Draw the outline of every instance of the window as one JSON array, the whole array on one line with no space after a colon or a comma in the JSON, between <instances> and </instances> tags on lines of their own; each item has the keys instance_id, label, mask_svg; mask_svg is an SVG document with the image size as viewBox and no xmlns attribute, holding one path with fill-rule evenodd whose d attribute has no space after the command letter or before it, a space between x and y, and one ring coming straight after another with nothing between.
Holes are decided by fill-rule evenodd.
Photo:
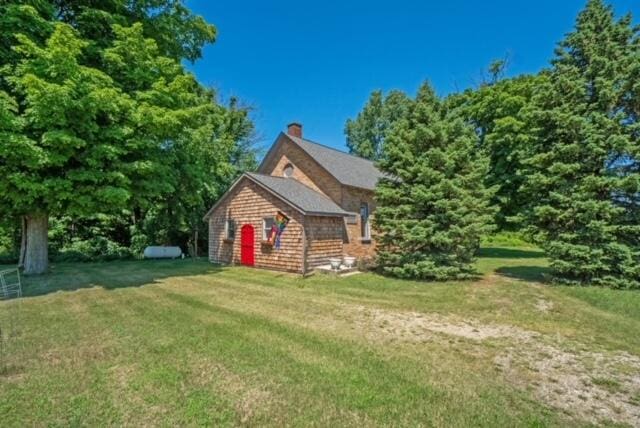
<instances>
[{"instance_id":1,"label":"window","mask_svg":"<svg viewBox=\"0 0 640 428\"><path fill-rule=\"evenodd\" d=\"M274 217L263 218L263 235L262 237L263 241L268 241L271 237L272 233L272 229L275 223L275 221Z\"/></svg>"},{"instance_id":2,"label":"window","mask_svg":"<svg viewBox=\"0 0 640 428\"><path fill-rule=\"evenodd\" d=\"M289 163L284 167L283 172L284 177L291 177L294 171L294 168L292 164L290 163Z\"/></svg>"},{"instance_id":3,"label":"window","mask_svg":"<svg viewBox=\"0 0 640 428\"><path fill-rule=\"evenodd\" d=\"M370 234L369 213L369 206L367 202L362 202L360 207L361 227L361 234L362 240L370 240L371 238Z\"/></svg>"},{"instance_id":4,"label":"window","mask_svg":"<svg viewBox=\"0 0 640 428\"><path fill-rule=\"evenodd\" d=\"M225 238L228 240L234 240L235 238L235 234L236 228L235 221L232 219L227 219L225 225Z\"/></svg>"}]
</instances>

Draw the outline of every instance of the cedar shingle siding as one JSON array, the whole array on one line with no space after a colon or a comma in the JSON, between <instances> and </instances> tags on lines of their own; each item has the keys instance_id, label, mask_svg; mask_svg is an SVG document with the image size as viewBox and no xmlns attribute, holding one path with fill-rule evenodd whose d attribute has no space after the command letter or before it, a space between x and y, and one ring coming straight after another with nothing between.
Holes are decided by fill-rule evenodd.
<instances>
[{"instance_id":1,"label":"cedar shingle siding","mask_svg":"<svg viewBox=\"0 0 640 428\"><path fill-rule=\"evenodd\" d=\"M243 178L215 209L209 217L209 259L213 262L240 264L240 232L243 225L250 224L254 227L255 238L254 243L255 266L270 269L294 272L302 272L303 216L285 203L269 193L247 178ZM290 221L282 235L280 250L262 244L262 236L263 218L274 216L279 210L289 217ZM228 218L234 219L236 224L236 236L233 242L225 241L225 223Z\"/></svg>"},{"instance_id":2,"label":"cedar shingle siding","mask_svg":"<svg viewBox=\"0 0 640 428\"><path fill-rule=\"evenodd\" d=\"M212 262L231 263L240 263L240 232L244 224L252 224L255 233L254 254L256 267L294 272L305 273L320 265L328 264L330 258L348 255L362 259L375 257L375 239L363 241L360 213L360 207L363 202L368 203L371 224L375 210L374 191L375 183L382 175L370 161L355 157L295 136L281 134L259 168L260 174L247 173L240 178L207 215L209 226L209 257ZM262 243L263 218L275 216L278 210L288 216L290 221L282 235L280 248L276 249ZM236 236L234 241L225 240L225 223L228 218L235 220ZM285 179L285 169L290 174Z\"/></svg>"},{"instance_id":3,"label":"cedar shingle siding","mask_svg":"<svg viewBox=\"0 0 640 428\"><path fill-rule=\"evenodd\" d=\"M305 224L307 249L307 268L312 269L318 266L328 264L329 258L341 258L343 254L343 236L344 222L342 218L328 217L308 217Z\"/></svg>"}]
</instances>

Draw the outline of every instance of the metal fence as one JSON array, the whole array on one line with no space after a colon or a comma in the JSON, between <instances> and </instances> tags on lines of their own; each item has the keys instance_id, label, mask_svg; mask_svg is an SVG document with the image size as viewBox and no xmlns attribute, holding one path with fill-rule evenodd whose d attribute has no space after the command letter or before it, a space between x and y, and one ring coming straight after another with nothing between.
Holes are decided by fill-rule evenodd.
<instances>
[{"instance_id":1,"label":"metal fence","mask_svg":"<svg viewBox=\"0 0 640 428\"><path fill-rule=\"evenodd\" d=\"M13 268L0 271L0 300L6 300L14 298L18 298L22 297L22 293L21 280L20 273L18 268Z\"/></svg>"},{"instance_id":2,"label":"metal fence","mask_svg":"<svg viewBox=\"0 0 640 428\"><path fill-rule=\"evenodd\" d=\"M0 271L0 372L7 370L7 359L9 352L15 351L20 330L20 325L22 289L21 279L19 269L15 268Z\"/></svg>"}]
</instances>

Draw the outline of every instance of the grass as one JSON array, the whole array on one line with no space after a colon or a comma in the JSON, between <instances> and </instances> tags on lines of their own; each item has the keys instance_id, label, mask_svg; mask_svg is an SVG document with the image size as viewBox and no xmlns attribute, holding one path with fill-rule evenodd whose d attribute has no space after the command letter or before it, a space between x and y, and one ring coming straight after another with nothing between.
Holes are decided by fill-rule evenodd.
<instances>
[{"instance_id":1,"label":"grass","mask_svg":"<svg viewBox=\"0 0 640 428\"><path fill-rule=\"evenodd\" d=\"M25 279L25 298L21 303L19 336L6 342L0 377L0 411L3 426L48 425L305 425L367 426L371 425L482 426L587 426L594 423L636 425L632 415L640 393L632 384L640 348L640 293L588 288L549 287L543 284L547 261L536 248L500 248L492 245L483 249L477 266L483 277L471 282L427 283L397 280L366 273L344 278L317 276L304 279L293 275L235 267L218 267L203 261L158 261L70 264L55 264L50 275ZM564 375L584 379L586 391L573 391L578 397L590 392L628 394L629 409L593 415L587 398L569 409L558 399L571 391L561 389ZM553 373L558 398L546 389L546 374ZM9 315L16 302L0 302L0 310Z\"/></svg>"},{"instance_id":2,"label":"grass","mask_svg":"<svg viewBox=\"0 0 640 428\"><path fill-rule=\"evenodd\" d=\"M594 384L601 386L606 389L612 392L616 392L616 391L620 390L621 386L619 382L613 379L597 377L591 379Z\"/></svg>"}]
</instances>

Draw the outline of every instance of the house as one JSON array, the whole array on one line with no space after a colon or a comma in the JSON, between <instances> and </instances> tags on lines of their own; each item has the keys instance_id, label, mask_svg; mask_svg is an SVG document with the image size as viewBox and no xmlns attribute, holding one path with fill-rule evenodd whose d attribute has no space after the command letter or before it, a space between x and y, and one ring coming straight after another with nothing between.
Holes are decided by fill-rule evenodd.
<instances>
[{"instance_id":1,"label":"house","mask_svg":"<svg viewBox=\"0 0 640 428\"><path fill-rule=\"evenodd\" d=\"M244 173L210 210L204 218L209 224L209 258L212 262L240 264L262 268L306 274L317 266L329 264L329 258L341 258L348 255L361 260L374 257L375 243L371 235L371 220L375 209L374 188L382 174L372 162L302 138L302 124L291 123L286 132L279 135L262 162L257 173Z\"/></svg>"}]
</instances>

